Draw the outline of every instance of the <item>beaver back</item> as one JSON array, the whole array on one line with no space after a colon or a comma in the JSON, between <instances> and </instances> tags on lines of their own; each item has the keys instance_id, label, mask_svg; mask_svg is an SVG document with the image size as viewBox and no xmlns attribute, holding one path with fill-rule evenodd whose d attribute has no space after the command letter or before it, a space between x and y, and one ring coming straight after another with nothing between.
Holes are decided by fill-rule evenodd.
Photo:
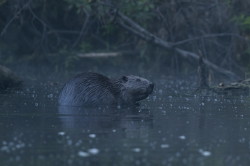
<instances>
[{"instance_id":1,"label":"beaver back","mask_svg":"<svg viewBox=\"0 0 250 166\"><path fill-rule=\"evenodd\" d=\"M66 83L59 97L59 104L62 105L71 105L76 106L85 105L106 104L115 104L117 100L117 96L119 95L119 88L115 86L115 84L109 78L97 73L83 73L76 76Z\"/></svg>"}]
</instances>

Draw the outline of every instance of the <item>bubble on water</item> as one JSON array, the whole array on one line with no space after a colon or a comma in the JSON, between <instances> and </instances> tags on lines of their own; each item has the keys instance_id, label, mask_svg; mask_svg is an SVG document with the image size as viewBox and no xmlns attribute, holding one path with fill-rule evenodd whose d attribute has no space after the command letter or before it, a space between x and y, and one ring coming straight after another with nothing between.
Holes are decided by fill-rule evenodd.
<instances>
[{"instance_id":1,"label":"bubble on water","mask_svg":"<svg viewBox=\"0 0 250 166\"><path fill-rule=\"evenodd\" d=\"M25 147L25 144L24 143L20 143L16 145L16 148L19 149Z\"/></svg>"},{"instance_id":2,"label":"bubble on water","mask_svg":"<svg viewBox=\"0 0 250 166\"><path fill-rule=\"evenodd\" d=\"M175 157L180 157L181 155L180 151L179 153L178 151L175 155L177 156Z\"/></svg>"},{"instance_id":3,"label":"bubble on water","mask_svg":"<svg viewBox=\"0 0 250 166\"><path fill-rule=\"evenodd\" d=\"M135 152L139 153L141 150L140 148L133 148L132 151Z\"/></svg>"},{"instance_id":4,"label":"bubble on water","mask_svg":"<svg viewBox=\"0 0 250 166\"><path fill-rule=\"evenodd\" d=\"M16 156L15 159L16 161L20 161L21 157L20 156Z\"/></svg>"},{"instance_id":5,"label":"bubble on water","mask_svg":"<svg viewBox=\"0 0 250 166\"><path fill-rule=\"evenodd\" d=\"M240 138L239 141L241 143L243 143L247 140L244 138Z\"/></svg>"},{"instance_id":6,"label":"bubble on water","mask_svg":"<svg viewBox=\"0 0 250 166\"><path fill-rule=\"evenodd\" d=\"M203 106L206 104L203 102L200 104Z\"/></svg>"},{"instance_id":7,"label":"bubble on water","mask_svg":"<svg viewBox=\"0 0 250 166\"><path fill-rule=\"evenodd\" d=\"M116 129L113 129L112 132L116 132Z\"/></svg>"},{"instance_id":8,"label":"bubble on water","mask_svg":"<svg viewBox=\"0 0 250 166\"><path fill-rule=\"evenodd\" d=\"M79 139L75 144L76 147L80 146L82 143L81 139L80 141Z\"/></svg>"},{"instance_id":9,"label":"bubble on water","mask_svg":"<svg viewBox=\"0 0 250 166\"><path fill-rule=\"evenodd\" d=\"M65 134L65 132L61 131L62 132L58 132L58 135L64 136Z\"/></svg>"},{"instance_id":10,"label":"bubble on water","mask_svg":"<svg viewBox=\"0 0 250 166\"><path fill-rule=\"evenodd\" d=\"M88 157L89 155L89 153L83 151L79 151L78 154L78 156L83 157Z\"/></svg>"},{"instance_id":11,"label":"bubble on water","mask_svg":"<svg viewBox=\"0 0 250 166\"><path fill-rule=\"evenodd\" d=\"M38 105L38 103L35 103L36 108Z\"/></svg>"},{"instance_id":12,"label":"bubble on water","mask_svg":"<svg viewBox=\"0 0 250 166\"><path fill-rule=\"evenodd\" d=\"M169 145L167 144L161 144L160 147L163 148L169 148Z\"/></svg>"},{"instance_id":13,"label":"bubble on water","mask_svg":"<svg viewBox=\"0 0 250 166\"><path fill-rule=\"evenodd\" d=\"M71 146L73 142L71 141L73 140L67 140L67 144L70 146Z\"/></svg>"},{"instance_id":14,"label":"bubble on water","mask_svg":"<svg viewBox=\"0 0 250 166\"><path fill-rule=\"evenodd\" d=\"M186 138L186 136L182 135L178 137L180 138L178 139L185 140Z\"/></svg>"},{"instance_id":15,"label":"bubble on water","mask_svg":"<svg viewBox=\"0 0 250 166\"><path fill-rule=\"evenodd\" d=\"M9 142L9 146L14 146L14 142Z\"/></svg>"},{"instance_id":16,"label":"bubble on water","mask_svg":"<svg viewBox=\"0 0 250 166\"><path fill-rule=\"evenodd\" d=\"M50 94L46 97L50 98L53 98L53 94Z\"/></svg>"},{"instance_id":17,"label":"bubble on water","mask_svg":"<svg viewBox=\"0 0 250 166\"><path fill-rule=\"evenodd\" d=\"M199 148L199 153L203 156L207 157L211 155L211 152L200 149Z\"/></svg>"},{"instance_id":18,"label":"bubble on water","mask_svg":"<svg viewBox=\"0 0 250 166\"><path fill-rule=\"evenodd\" d=\"M11 151L10 150L8 146L2 146L0 149L0 151L7 152Z\"/></svg>"},{"instance_id":19,"label":"bubble on water","mask_svg":"<svg viewBox=\"0 0 250 166\"><path fill-rule=\"evenodd\" d=\"M95 148L92 148L88 150L89 153L93 155L95 155L99 153L99 149Z\"/></svg>"},{"instance_id":20,"label":"bubble on water","mask_svg":"<svg viewBox=\"0 0 250 166\"><path fill-rule=\"evenodd\" d=\"M96 136L96 134L89 134L90 139L91 138L95 138Z\"/></svg>"},{"instance_id":21,"label":"bubble on water","mask_svg":"<svg viewBox=\"0 0 250 166\"><path fill-rule=\"evenodd\" d=\"M161 88L159 91L159 94L162 94L163 92L163 90Z\"/></svg>"}]
</instances>

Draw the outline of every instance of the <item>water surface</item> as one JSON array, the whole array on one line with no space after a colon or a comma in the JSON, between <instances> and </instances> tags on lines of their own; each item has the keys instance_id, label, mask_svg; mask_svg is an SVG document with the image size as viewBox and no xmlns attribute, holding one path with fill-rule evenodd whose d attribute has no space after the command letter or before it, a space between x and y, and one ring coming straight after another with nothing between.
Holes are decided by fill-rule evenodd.
<instances>
[{"instance_id":1,"label":"water surface","mask_svg":"<svg viewBox=\"0 0 250 166\"><path fill-rule=\"evenodd\" d=\"M105 165L109 166L116 165L191 165L248 165L250 161L250 127L249 98L242 96L220 96L216 95L206 96L193 95L196 86L187 81L177 80L167 80L162 78L154 80L156 87L154 93L147 99L143 101L139 107L133 108L103 108L99 107L90 109L78 107L57 107L57 98L60 86L52 85L46 82L17 92L5 93L0 94L1 101L0 106L0 165L7 166L73 165Z\"/></svg>"}]
</instances>

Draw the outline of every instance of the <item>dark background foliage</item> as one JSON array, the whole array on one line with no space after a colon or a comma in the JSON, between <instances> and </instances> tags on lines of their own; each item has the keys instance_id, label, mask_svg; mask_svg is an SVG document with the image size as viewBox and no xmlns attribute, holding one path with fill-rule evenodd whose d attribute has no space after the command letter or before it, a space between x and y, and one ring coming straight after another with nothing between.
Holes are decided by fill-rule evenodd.
<instances>
[{"instance_id":1,"label":"dark background foliage","mask_svg":"<svg viewBox=\"0 0 250 166\"><path fill-rule=\"evenodd\" d=\"M121 1L111 0L55 0L51 1L47 0L0 0L0 54L3 63L14 63L19 58L27 60L50 63L54 60L54 65L61 61L51 55L60 55L59 59L62 59L64 66L69 67L72 61L77 61L76 53L101 52L108 52L115 51L132 53L135 59L150 66L158 66L160 71L162 66L167 66L175 72L188 70L195 63L189 59L183 59L173 51L164 49L143 40L127 31L118 25L116 21L116 15L111 12L115 10L123 13L143 27L160 38L173 44L177 47L197 53L201 52L203 56L219 66L224 68L241 74L249 70L250 52L249 45L250 23L250 14L249 12L250 2L242 0L151 0L125 0Z\"/></svg>"}]
</instances>

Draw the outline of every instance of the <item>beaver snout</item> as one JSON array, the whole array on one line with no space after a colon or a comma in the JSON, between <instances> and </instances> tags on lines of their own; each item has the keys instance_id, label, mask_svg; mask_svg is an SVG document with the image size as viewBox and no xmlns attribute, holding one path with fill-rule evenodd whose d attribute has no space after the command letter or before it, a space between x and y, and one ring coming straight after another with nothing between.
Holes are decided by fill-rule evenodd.
<instances>
[{"instance_id":1,"label":"beaver snout","mask_svg":"<svg viewBox=\"0 0 250 166\"><path fill-rule=\"evenodd\" d=\"M148 89L147 90L150 95L152 93L154 88L154 84L152 83L150 83Z\"/></svg>"}]
</instances>

